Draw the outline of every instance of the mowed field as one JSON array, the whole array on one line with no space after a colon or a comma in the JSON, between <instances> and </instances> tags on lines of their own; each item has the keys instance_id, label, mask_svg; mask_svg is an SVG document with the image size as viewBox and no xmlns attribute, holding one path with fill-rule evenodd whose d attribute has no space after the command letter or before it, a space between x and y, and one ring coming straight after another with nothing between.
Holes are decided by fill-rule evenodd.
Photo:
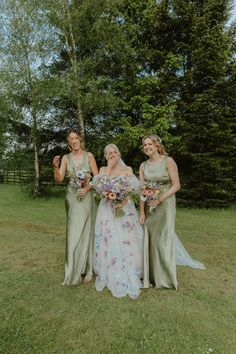
<instances>
[{"instance_id":1,"label":"mowed field","mask_svg":"<svg viewBox=\"0 0 236 354\"><path fill-rule=\"evenodd\" d=\"M178 267L178 277L179 287L178 291L168 290L144 289L137 301L126 297L120 299L114 298L108 290L97 292L94 287L94 281L75 287L62 287L65 244L65 214L63 197L55 197L33 200L22 194L20 186L0 185L0 353L5 354L39 353L50 354L69 354L73 353L84 354L134 354L138 353L179 354L198 354L217 353L232 354L236 353L236 314L235 251L236 209L215 210L177 209L176 232L193 258L203 262L207 270L197 270L186 267Z\"/></svg>"}]
</instances>

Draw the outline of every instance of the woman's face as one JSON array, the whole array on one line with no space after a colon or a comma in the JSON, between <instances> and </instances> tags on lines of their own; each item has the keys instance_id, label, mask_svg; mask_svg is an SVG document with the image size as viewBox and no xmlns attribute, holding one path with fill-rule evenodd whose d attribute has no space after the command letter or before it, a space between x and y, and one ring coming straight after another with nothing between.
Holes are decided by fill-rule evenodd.
<instances>
[{"instance_id":1,"label":"woman's face","mask_svg":"<svg viewBox=\"0 0 236 354\"><path fill-rule=\"evenodd\" d=\"M116 149L111 147L112 148L109 148L106 154L106 157L107 161L110 160L117 160L118 162L119 158L119 155Z\"/></svg>"},{"instance_id":2,"label":"woman's face","mask_svg":"<svg viewBox=\"0 0 236 354\"><path fill-rule=\"evenodd\" d=\"M68 136L67 138L69 146L70 146L72 150L78 150L80 148L81 144L79 135L73 132L71 132Z\"/></svg>"},{"instance_id":3,"label":"woman's face","mask_svg":"<svg viewBox=\"0 0 236 354\"><path fill-rule=\"evenodd\" d=\"M143 145L144 153L148 156L152 155L152 154L157 152L158 150L157 146L156 145L150 138L146 138L143 143Z\"/></svg>"}]
</instances>

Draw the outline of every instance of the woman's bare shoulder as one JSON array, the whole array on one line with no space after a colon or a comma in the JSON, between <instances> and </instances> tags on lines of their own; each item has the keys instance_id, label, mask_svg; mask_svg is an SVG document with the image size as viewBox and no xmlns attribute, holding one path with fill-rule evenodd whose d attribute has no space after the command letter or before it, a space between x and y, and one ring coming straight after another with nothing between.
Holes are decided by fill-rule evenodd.
<instances>
[{"instance_id":1,"label":"woman's bare shoulder","mask_svg":"<svg viewBox=\"0 0 236 354\"><path fill-rule=\"evenodd\" d=\"M131 167L129 166L123 166L121 170L122 170L123 173L128 176L133 175L133 171Z\"/></svg>"},{"instance_id":2,"label":"woman's bare shoulder","mask_svg":"<svg viewBox=\"0 0 236 354\"><path fill-rule=\"evenodd\" d=\"M66 154L62 156L61 162L67 163L68 161L68 154Z\"/></svg>"}]
</instances>

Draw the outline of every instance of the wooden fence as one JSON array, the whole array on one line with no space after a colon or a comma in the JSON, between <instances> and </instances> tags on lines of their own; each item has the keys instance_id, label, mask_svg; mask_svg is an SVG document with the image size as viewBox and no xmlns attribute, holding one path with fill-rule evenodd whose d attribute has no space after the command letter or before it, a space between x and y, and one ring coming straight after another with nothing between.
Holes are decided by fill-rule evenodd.
<instances>
[{"instance_id":1,"label":"wooden fence","mask_svg":"<svg viewBox=\"0 0 236 354\"><path fill-rule=\"evenodd\" d=\"M0 169L0 184L21 184L21 185L30 183L34 181L35 172L32 170L14 170ZM46 171L41 171L40 176L40 185L49 186L65 186L67 183L66 178L63 183L60 184L56 184L54 178L53 171L49 170L44 170Z\"/></svg>"},{"instance_id":2,"label":"wooden fence","mask_svg":"<svg viewBox=\"0 0 236 354\"><path fill-rule=\"evenodd\" d=\"M5 170L0 170L0 183L11 184L23 184L28 182L29 181L34 179L34 171L13 170L7 170L3 169Z\"/></svg>"}]
</instances>

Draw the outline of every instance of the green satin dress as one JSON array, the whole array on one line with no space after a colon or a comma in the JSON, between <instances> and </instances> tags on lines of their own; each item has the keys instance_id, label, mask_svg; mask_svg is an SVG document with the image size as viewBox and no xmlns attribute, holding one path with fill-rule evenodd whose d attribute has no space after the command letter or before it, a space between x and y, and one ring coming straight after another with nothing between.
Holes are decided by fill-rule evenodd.
<instances>
[{"instance_id":1,"label":"green satin dress","mask_svg":"<svg viewBox=\"0 0 236 354\"><path fill-rule=\"evenodd\" d=\"M149 206L145 205L146 218L144 230L145 230L144 241L144 252L143 287L146 288L151 285L157 288L172 288L177 289L176 267L175 250L175 222L176 206L175 195L174 194L158 205L155 209L150 212ZM166 165L167 157L163 157L163 159L155 164L150 164L147 160L143 164L143 168L145 179L150 180L154 180L160 182L162 191L165 192L170 188L171 184Z\"/></svg>"},{"instance_id":2,"label":"green satin dress","mask_svg":"<svg viewBox=\"0 0 236 354\"><path fill-rule=\"evenodd\" d=\"M65 203L67 219L66 228L66 244L65 267L65 276L63 285L78 285L81 281L81 275L87 274L92 275L92 264L93 244L94 220L95 204L92 190L91 192L90 190L83 199L79 200L76 196L76 190L68 184ZM91 172L88 157L88 153L84 152L83 160L80 167L82 170ZM68 166L67 168L68 172L76 169L74 165L70 154L67 155L68 161Z\"/></svg>"}]
</instances>

